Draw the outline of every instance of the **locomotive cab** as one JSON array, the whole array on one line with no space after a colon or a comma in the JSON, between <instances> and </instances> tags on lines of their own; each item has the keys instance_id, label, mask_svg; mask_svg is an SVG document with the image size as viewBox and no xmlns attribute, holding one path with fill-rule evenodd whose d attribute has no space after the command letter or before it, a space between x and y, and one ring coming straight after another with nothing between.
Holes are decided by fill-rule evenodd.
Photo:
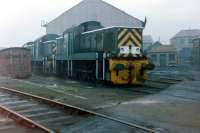
<instances>
[{"instance_id":1,"label":"locomotive cab","mask_svg":"<svg viewBox=\"0 0 200 133\"><path fill-rule=\"evenodd\" d=\"M82 32L80 38L80 44L75 45L75 52L73 55L77 61L74 68L74 73L79 75L76 77L80 77L84 76L98 80L108 81L114 84L133 84L138 85L143 83L147 78L147 71L150 67L149 59L143 54L142 47L142 34L143 28L118 27L114 26L115 27L98 28L98 29Z\"/></svg>"}]
</instances>

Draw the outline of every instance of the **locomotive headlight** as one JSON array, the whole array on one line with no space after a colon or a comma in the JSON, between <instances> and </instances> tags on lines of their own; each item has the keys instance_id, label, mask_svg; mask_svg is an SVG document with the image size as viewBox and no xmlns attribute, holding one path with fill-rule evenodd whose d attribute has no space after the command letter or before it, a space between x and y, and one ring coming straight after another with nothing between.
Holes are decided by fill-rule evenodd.
<instances>
[{"instance_id":1,"label":"locomotive headlight","mask_svg":"<svg viewBox=\"0 0 200 133\"><path fill-rule=\"evenodd\" d=\"M121 46L120 49L120 54L129 54L129 47L127 46Z\"/></svg>"},{"instance_id":2,"label":"locomotive headlight","mask_svg":"<svg viewBox=\"0 0 200 133\"><path fill-rule=\"evenodd\" d=\"M131 53L134 54L141 54L141 50L140 47L131 47Z\"/></svg>"}]
</instances>

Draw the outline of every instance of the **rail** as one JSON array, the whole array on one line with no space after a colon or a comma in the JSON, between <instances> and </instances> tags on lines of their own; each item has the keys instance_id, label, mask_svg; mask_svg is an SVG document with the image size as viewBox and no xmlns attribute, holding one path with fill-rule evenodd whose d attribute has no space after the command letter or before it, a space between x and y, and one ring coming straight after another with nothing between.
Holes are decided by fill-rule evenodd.
<instances>
[{"instance_id":1,"label":"rail","mask_svg":"<svg viewBox=\"0 0 200 133\"><path fill-rule=\"evenodd\" d=\"M100 117L105 119L110 120L114 122L120 123L127 126L136 128L137 129L147 132L151 133L155 133L156 131L152 129L136 124L135 124L125 121L115 118L102 114L89 110L74 106L73 106L69 104L63 103L45 98L26 93L17 90L9 89L11 88L0 87L0 91L6 92L10 94L13 94L19 96L26 97L26 98L35 100L39 102L41 102L54 107L59 108L63 110L67 110L74 114L81 116L95 116ZM8 112L14 116L15 116L23 121L29 125L39 128L45 132L50 133L55 132L52 130L47 128L41 124L39 124L28 118L24 117L24 116L17 113L3 106L1 106L1 110L2 109Z\"/></svg>"}]
</instances>

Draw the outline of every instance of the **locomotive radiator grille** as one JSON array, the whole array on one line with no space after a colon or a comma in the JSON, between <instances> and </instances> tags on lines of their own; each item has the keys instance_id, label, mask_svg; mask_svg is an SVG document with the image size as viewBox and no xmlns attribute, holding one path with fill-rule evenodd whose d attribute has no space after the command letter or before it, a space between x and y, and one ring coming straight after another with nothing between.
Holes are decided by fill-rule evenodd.
<instances>
[{"instance_id":1,"label":"locomotive radiator grille","mask_svg":"<svg viewBox=\"0 0 200 133\"><path fill-rule=\"evenodd\" d=\"M118 59L113 59L109 60L109 69L111 73L111 82L115 84L133 84L137 85L142 84L146 79L147 81L147 75L146 70L148 69L145 69L146 65L150 64L149 63L147 59L138 60L134 60Z\"/></svg>"}]
</instances>

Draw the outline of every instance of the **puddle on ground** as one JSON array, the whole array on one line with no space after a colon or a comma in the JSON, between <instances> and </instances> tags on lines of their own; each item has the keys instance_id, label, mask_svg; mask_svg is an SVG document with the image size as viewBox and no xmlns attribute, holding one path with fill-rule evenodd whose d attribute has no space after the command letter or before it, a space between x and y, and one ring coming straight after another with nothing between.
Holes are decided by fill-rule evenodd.
<instances>
[{"instance_id":1,"label":"puddle on ground","mask_svg":"<svg viewBox=\"0 0 200 133\"><path fill-rule=\"evenodd\" d=\"M132 104L141 104L145 105L150 104L154 104L163 103L163 101L158 100L160 101L154 100L145 99L143 100L134 100L121 103L121 104L125 105Z\"/></svg>"},{"instance_id":2,"label":"puddle on ground","mask_svg":"<svg viewBox=\"0 0 200 133\"><path fill-rule=\"evenodd\" d=\"M84 87L87 89L91 89L95 87L88 86Z\"/></svg>"}]
</instances>

